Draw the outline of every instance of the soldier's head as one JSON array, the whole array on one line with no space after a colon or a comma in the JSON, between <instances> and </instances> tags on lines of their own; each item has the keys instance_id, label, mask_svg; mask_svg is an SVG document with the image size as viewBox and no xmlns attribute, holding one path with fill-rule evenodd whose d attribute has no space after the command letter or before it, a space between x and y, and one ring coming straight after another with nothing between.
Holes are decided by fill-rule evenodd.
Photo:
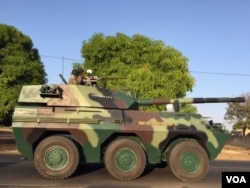
<instances>
[{"instance_id":1,"label":"soldier's head","mask_svg":"<svg viewBox=\"0 0 250 188\"><path fill-rule=\"evenodd\" d=\"M84 70L81 68L80 68L77 70L78 74L79 75L83 75Z\"/></svg>"},{"instance_id":2,"label":"soldier's head","mask_svg":"<svg viewBox=\"0 0 250 188\"><path fill-rule=\"evenodd\" d=\"M79 75L78 74L78 70L77 69L73 69L71 74L75 76Z\"/></svg>"}]
</instances>

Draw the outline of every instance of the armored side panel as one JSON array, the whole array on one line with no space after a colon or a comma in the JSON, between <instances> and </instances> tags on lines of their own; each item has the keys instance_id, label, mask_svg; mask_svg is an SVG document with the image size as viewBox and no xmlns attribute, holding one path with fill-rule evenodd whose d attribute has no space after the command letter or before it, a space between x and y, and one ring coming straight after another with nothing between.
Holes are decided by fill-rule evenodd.
<instances>
[{"instance_id":1,"label":"armored side panel","mask_svg":"<svg viewBox=\"0 0 250 188\"><path fill-rule=\"evenodd\" d=\"M101 146L112 137L129 135L136 139L139 143L145 147L148 158L148 162L154 164L160 163L163 158L162 154L170 142L176 138L195 138L199 140L207 147L210 160L215 159L220 152L222 148L230 137L231 135L222 130L213 130L212 127L204 122L202 116L198 114L172 113L164 112L144 112L132 110L104 109L80 107L82 108L63 107L31 106L20 106L15 108L13 119L13 129L19 151L29 159L33 159L33 155L37 141L51 134L63 134L70 135L83 149L86 162L101 162Z\"/></svg>"}]
</instances>

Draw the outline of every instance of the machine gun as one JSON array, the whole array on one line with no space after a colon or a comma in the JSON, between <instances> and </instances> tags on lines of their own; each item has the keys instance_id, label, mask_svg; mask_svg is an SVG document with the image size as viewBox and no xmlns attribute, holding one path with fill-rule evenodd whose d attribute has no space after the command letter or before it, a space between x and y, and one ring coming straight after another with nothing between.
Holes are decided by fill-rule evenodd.
<instances>
[{"instance_id":1,"label":"machine gun","mask_svg":"<svg viewBox=\"0 0 250 188\"><path fill-rule=\"evenodd\" d=\"M87 71L88 76L83 78L83 85L91 86L95 87L99 86L97 84L98 81L102 80L106 81L107 80L115 80L120 79L124 79L126 78L118 77L104 77L92 76L92 71L93 70L89 69Z\"/></svg>"},{"instance_id":2,"label":"machine gun","mask_svg":"<svg viewBox=\"0 0 250 188\"><path fill-rule=\"evenodd\" d=\"M92 76L92 70L88 69L90 70L87 70L88 76L84 77L83 76L82 82L78 85L84 85L89 86L98 87L97 82L101 80L107 81L105 80L111 80L124 79L126 78L118 77L104 77ZM64 83L64 84L68 84L68 83L65 79L62 74L59 74L59 75L61 79Z\"/></svg>"},{"instance_id":3,"label":"machine gun","mask_svg":"<svg viewBox=\"0 0 250 188\"><path fill-rule=\"evenodd\" d=\"M113 77L115 78L111 77L103 77L105 78L96 76L91 76L89 77L84 77L83 80L84 85L83 83L83 85L89 86L98 87L97 82L101 80L105 80L103 81L109 80L124 79L126 78Z\"/></svg>"}]
</instances>

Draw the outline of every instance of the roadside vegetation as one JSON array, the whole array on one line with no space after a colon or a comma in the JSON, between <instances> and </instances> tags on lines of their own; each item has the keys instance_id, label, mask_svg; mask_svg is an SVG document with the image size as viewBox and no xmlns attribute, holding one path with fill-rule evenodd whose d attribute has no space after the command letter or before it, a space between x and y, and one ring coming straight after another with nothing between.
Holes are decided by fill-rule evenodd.
<instances>
[{"instance_id":1,"label":"roadside vegetation","mask_svg":"<svg viewBox=\"0 0 250 188\"><path fill-rule=\"evenodd\" d=\"M22 85L29 84L43 84L47 82L46 76L47 75L44 69L43 63L41 62L38 49L34 48L33 44L31 39L20 31L15 28L15 27L3 24L0 24L0 89L0 114L1 124L7 125L11 125L11 119L12 113L17 101Z\"/></svg>"}]
</instances>

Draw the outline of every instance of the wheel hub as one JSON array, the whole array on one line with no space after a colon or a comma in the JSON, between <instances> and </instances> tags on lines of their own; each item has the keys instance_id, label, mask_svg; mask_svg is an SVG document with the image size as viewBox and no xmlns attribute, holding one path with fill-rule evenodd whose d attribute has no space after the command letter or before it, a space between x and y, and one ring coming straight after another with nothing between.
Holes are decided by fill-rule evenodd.
<instances>
[{"instance_id":1,"label":"wheel hub","mask_svg":"<svg viewBox=\"0 0 250 188\"><path fill-rule=\"evenodd\" d=\"M182 169L187 172L192 173L196 172L198 169L200 165L200 160L199 158L195 153L191 152L187 152L183 153L180 157L180 164Z\"/></svg>"},{"instance_id":2,"label":"wheel hub","mask_svg":"<svg viewBox=\"0 0 250 188\"><path fill-rule=\"evenodd\" d=\"M127 148L123 149L122 149L117 152L115 156L115 161L118 168L124 171L129 171L133 169L136 165L137 160L136 157L135 153L131 150Z\"/></svg>"},{"instance_id":3,"label":"wheel hub","mask_svg":"<svg viewBox=\"0 0 250 188\"><path fill-rule=\"evenodd\" d=\"M47 150L45 154L45 161L47 166L52 169L57 170L61 169L62 168L66 165L67 165L68 161L68 154L66 150L62 147L56 146L57 147L52 147Z\"/></svg>"}]
</instances>

